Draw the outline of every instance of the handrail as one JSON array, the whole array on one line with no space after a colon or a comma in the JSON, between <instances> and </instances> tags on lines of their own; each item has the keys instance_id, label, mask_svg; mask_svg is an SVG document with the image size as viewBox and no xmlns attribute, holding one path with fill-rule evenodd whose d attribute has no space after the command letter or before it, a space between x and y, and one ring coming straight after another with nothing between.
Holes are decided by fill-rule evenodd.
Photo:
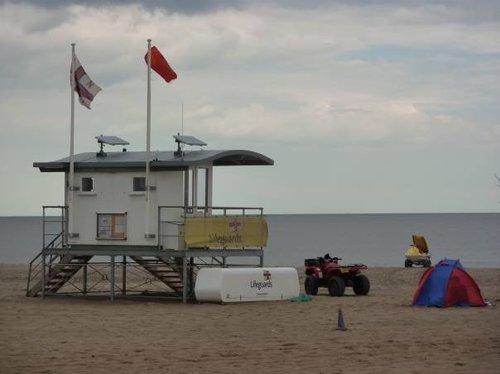
<instances>
[{"instance_id":1,"label":"handrail","mask_svg":"<svg viewBox=\"0 0 500 374\"><path fill-rule=\"evenodd\" d=\"M31 281L39 276L44 269L43 268L43 264L42 261L38 262L33 268L33 264L37 259L38 261L39 257L43 255L43 251L42 251L30 262L29 267L29 271L27 284L26 291L27 295L29 293ZM63 257L60 255L50 255L48 265L51 266L56 260L58 258ZM41 265L42 267L41 269L39 269Z\"/></svg>"},{"instance_id":2,"label":"handrail","mask_svg":"<svg viewBox=\"0 0 500 374\"><path fill-rule=\"evenodd\" d=\"M26 294L28 294L30 289L30 285L32 277L34 278L34 276L32 276L33 264L42 254L42 252L40 252L29 264L29 269L27 285L26 290ZM39 265L41 264L37 264L35 267L35 270ZM38 272L36 275L37 275L40 273Z\"/></svg>"},{"instance_id":3,"label":"handrail","mask_svg":"<svg viewBox=\"0 0 500 374\"><path fill-rule=\"evenodd\" d=\"M52 236L62 234L62 245L64 245L66 241L65 238L67 234L67 223L68 207L61 205L48 205L42 207L43 209L43 248L48 248L50 244L54 244L55 243L46 244L46 239ZM49 216L47 212L50 210L55 210L60 212L54 216ZM54 229L54 224L60 224L55 233L53 230L47 231L48 227ZM54 217L57 217L57 219L50 219Z\"/></svg>"},{"instance_id":4,"label":"handrail","mask_svg":"<svg viewBox=\"0 0 500 374\"><path fill-rule=\"evenodd\" d=\"M56 241L57 240L62 237L63 233L62 231L61 233L57 234L57 235L44 249L50 248L54 248L54 244Z\"/></svg>"},{"instance_id":5,"label":"handrail","mask_svg":"<svg viewBox=\"0 0 500 374\"><path fill-rule=\"evenodd\" d=\"M158 206L159 210L167 208L168 209L179 209L185 212L190 212L189 214L194 211L204 211L206 215L209 211L211 213L215 210L222 210L225 214L228 211L242 211L244 216L247 210L259 211L260 215L264 215L263 214L264 207L233 206L188 206L170 205Z\"/></svg>"},{"instance_id":6,"label":"handrail","mask_svg":"<svg viewBox=\"0 0 500 374\"><path fill-rule=\"evenodd\" d=\"M67 230L66 224L67 210L67 206L57 205L59 206L43 206L43 212L42 235L43 243L42 250L29 262L29 271L26 289L26 293L29 294L31 285L35 279L39 277L43 270L45 272L44 260L40 261L40 257L42 256L45 249L63 247L65 243L65 237ZM58 224L58 223L62 224L56 232L51 231L47 233L47 224ZM59 210L59 215L57 219L50 219L56 216L48 216L46 212L50 209L54 209ZM52 265L59 256L58 255L54 256L50 255L48 265ZM53 237L47 245L45 241L49 237ZM49 225L52 229L53 226Z\"/></svg>"},{"instance_id":7,"label":"handrail","mask_svg":"<svg viewBox=\"0 0 500 374\"><path fill-rule=\"evenodd\" d=\"M222 216L226 217L241 216L264 216L263 207L256 207L240 206L236 207L226 206L190 206L167 205L158 207L158 218L157 222L158 226L157 244L159 250L166 248L183 249L183 245L175 241L185 237L182 229L188 217L218 217ZM171 214L167 213L163 214L166 210L173 210ZM178 227L172 230L172 226Z\"/></svg>"}]
</instances>

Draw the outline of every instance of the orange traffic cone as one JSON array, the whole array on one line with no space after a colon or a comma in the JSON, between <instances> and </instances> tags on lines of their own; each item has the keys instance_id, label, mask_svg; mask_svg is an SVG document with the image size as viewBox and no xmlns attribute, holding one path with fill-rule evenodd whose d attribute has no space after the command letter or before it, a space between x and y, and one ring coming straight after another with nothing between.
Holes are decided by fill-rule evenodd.
<instances>
[{"instance_id":1,"label":"orange traffic cone","mask_svg":"<svg viewBox=\"0 0 500 374\"><path fill-rule=\"evenodd\" d=\"M343 331L347 330L347 328L345 326L342 309L339 308L338 311L338 321L337 328L335 329Z\"/></svg>"}]
</instances>

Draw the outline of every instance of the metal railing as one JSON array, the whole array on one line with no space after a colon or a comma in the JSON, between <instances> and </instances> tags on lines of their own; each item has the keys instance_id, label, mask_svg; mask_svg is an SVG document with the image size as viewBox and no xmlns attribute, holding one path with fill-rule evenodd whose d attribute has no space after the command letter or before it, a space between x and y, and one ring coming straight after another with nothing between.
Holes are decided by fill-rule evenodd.
<instances>
[{"instance_id":1,"label":"metal railing","mask_svg":"<svg viewBox=\"0 0 500 374\"><path fill-rule=\"evenodd\" d=\"M263 208L259 207L223 207L191 206L187 207L183 206L158 206L158 245L159 249L186 249L184 243L184 231L186 218L191 217L244 216L263 216Z\"/></svg>"},{"instance_id":2,"label":"metal railing","mask_svg":"<svg viewBox=\"0 0 500 374\"><path fill-rule=\"evenodd\" d=\"M63 248L67 243L67 206L43 206L42 236L43 244L42 250L44 249ZM26 291L27 296L31 292L31 287L37 280L41 285L45 276L46 267L50 268L53 263L61 256L57 255L51 255L46 258L46 262L44 265L41 251L29 264L29 270ZM54 210L59 212L55 215L48 214Z\"/></svg>"},{"instance_id":3,"label":"metal railing","mask_svg":"<svg viewBox=\"0 0 500 374\"><path fill-rule=\"evenodd\" d=\"M67 228L68 206L43 206L43 248L56 248L66 246L67 242ZM55 239L61 238L61 240L56 246ZM48 214L53 212L55 210L56 214Z\"/></svg>"},{"instance_id":4,"label":"metal railing","mask_svg":"<svg viewBox=\"0 0 500 374\"><path fill-rule=\"evenodd\" d=\"M46 273L52 266L56 260L60 259L63 256L57 255L51 255L47 256L44 263L42 256L42 251L29 263L29 272L26 289L26 295L29 296L31 291L31 285L35 284L40 286L40 291L44 285L46 277ZM35 292L38 293L38 290Z\"/></svg>"}]
</instances>

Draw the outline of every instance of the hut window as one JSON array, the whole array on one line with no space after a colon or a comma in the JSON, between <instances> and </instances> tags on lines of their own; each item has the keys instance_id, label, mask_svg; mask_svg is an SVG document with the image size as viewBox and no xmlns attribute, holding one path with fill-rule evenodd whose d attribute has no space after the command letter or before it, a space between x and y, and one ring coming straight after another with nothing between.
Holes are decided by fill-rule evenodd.
<instances>
[{"instance_id":1,"label":"hut window","mask_svg":"<svg viewBox=\"0 0 500 374\"><path fill-rule=\"evenodd\" d=\"M133 191L144 191L146 190L146 186L145 177L134 177L133 180Z\"/></svg>"},{"instance_id":2,"label":"hut window","mask_svg":"<svg viewBox=\"0 0 500 374\"><path fill-rule=\"evenodd\" d=\"M87 192L91 192L94 191L94 178L88 177L83 177L81 181L81 191Z\"/></svg>"},{"instance_id":3,"label":"hut window","mask_svg":"<svg viewBox=\"0 0 500 374\"><path fill-rule=\"evenodd\" d=\"M97 213L97 239L119 239L126 240L126 231L127 217L126 213L114 214L101 214Z\"/></svg>"}]
</instances>

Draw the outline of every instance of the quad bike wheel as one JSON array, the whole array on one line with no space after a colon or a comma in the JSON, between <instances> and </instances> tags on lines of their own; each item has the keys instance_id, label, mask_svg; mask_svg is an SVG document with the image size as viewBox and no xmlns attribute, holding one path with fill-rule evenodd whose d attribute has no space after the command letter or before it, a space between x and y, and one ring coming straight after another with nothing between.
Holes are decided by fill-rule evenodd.
<instances>
[{"instance_id":1,"label":"quad bike wheel","mask_svg":"<svg viewBox=\"0 0 500 374\"><path fill-rule=\"evenodd\" d=\"M407 259L406 261L405 259L405 267L412 267L412 261Z\"/></svg>"},{"instance_id":2,"label":"quad bike wheel","mask_svg":"<svg viewBox=\"0 0 500 374\"><path fill-rule=\"evenodd\" d=\"M315 277L311 275L306 275L304 286L306 294L311 295L317 295L318 291L318 286L317 281Z\"/></svg>"},{"instance_id":3,"label":"quad bike wheel","mask_svg":"<svg viewBox=\"0 0 500 374\"><path fill-rule=\"evenodd\" d=\"M338 276L334 276L328 280L328 288L330 296L343 296L345 291L345 284L344 279Z\"/></svg>"},{"instance_id":4,"label":"quad bike wheel","mask_svg":"<svg viewBox=\"0 0 500 374\"><path fill-rule=\"evenodd\" d=\"M354 277L353 282L353 290L356 295L366 295L369 293L370 287L370 283L368 277L363 274L359 274Z\"/></svg>"}]
</instances>

